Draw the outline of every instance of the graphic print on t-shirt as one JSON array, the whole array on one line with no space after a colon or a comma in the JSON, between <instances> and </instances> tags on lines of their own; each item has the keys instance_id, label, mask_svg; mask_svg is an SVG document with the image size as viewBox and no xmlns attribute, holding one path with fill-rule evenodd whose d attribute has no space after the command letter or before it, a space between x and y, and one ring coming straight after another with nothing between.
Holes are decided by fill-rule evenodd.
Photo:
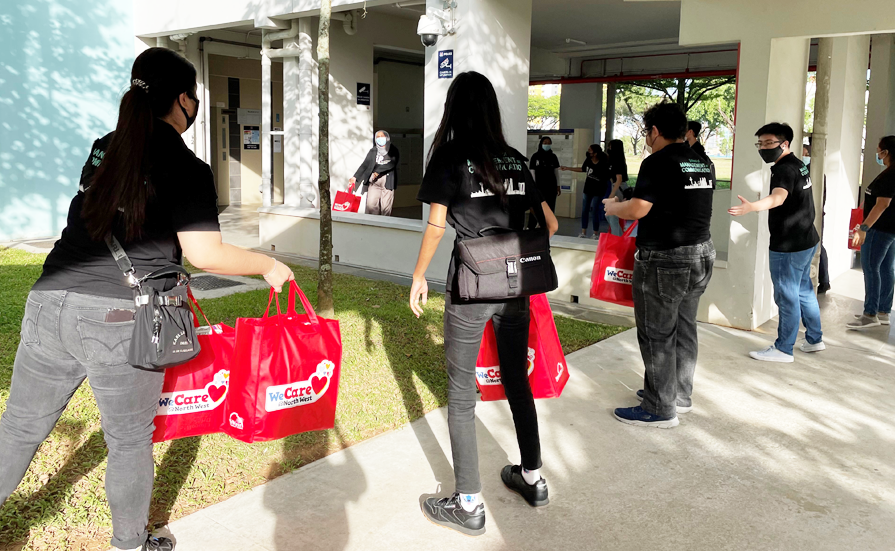
<instances>
[{"instance_id":1,"label":"graphic print on t-shirt","mask_svg":"<svg viewBox=\"0 0 895 551\"><path fill-rule=\"evenodd\" d=\"M685 174L689 179L689 184L685 184L684 190L701 189L714 189L714 183L710 177L711 169L710 165L706 162L690 160L680 161L681 172Z\"/></svg>"},{"instance_id":2,"label":"graphic print on t-shirt","mask_svg":"<svg viewBox=\"0 0 895 551\"><path fill-rule=\"evenodd\" d=\"M511 156L505 156L503 157L495 157L493 161L497 170L502 173L512 172L519 173L525 169L524 165L517 159ZM504 184L507 196L525 196L525 180L517 181L511 177L504 180ZM471 193L470 198L476 198L491 197L495 195L494 193L484 187L484 183L479 183L479 190ZM471 162L467 159L468 168L470 169L470 173L474 173L474 167Z\"/></svg>"}]
</instances>

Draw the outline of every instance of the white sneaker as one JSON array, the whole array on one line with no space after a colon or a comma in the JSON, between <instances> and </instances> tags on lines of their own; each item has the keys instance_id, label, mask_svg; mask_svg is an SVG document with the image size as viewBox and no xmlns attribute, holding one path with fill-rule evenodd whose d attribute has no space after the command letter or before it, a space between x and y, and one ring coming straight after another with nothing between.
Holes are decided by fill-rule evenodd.
<instances>
[{"instance_id":1,"label":"white sneaker","mask_svg":"<svg viewBox=\"0 0 895 551\"><path fill-rule=\"evenodd\" d=\"M587 237L586 233L582 233L577 237L582 238L587 238Z\"/></svg>"},{"instance_id":2,"label":"white sneaker","mask_svg":"<svg viewBox=\"0 0 895 551\"><path fill-rule=\"evenodd\" d=\"M782 352L776 349L774 345L772 345L763 351L755 351L748 353L752 358L760 361L764 361L786 363L791 363L795 361L793 356Z\"/></svg>"},{"instance_id":3,"label":"white sneaker","mask_svg":"<svg viewBox=\"0 0 895 551\"><path fill-rule=\"evenodd\" d=\"M806 341L800 345L799 349L803 352L808 353L822 351L826 349L825 345L823 341L813 344L811 344Z\"/></svg>"}]
</instances>

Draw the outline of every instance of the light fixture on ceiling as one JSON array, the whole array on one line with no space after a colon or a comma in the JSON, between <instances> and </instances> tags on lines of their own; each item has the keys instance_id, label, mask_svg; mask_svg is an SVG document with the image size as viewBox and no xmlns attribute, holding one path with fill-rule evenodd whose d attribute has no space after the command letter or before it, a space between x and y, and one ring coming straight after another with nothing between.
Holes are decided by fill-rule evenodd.
<instances>
[{"instance_id":1,"label":"light fixture on ceiling","mask_svg":"<svg viewBox=\"0 0 895 551\"><path fill-rule=\"evenodd\" d=\"M584 45L588 44L586 42L570 38L566 38L565 41L568 44Z\"/></svg>"}]
</instances>

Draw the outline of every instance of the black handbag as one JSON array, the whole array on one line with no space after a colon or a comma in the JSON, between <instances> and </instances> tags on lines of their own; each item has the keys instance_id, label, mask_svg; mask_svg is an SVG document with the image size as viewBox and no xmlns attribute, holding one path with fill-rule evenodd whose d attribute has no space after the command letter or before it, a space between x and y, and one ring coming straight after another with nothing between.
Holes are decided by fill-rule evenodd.
<instances>
[{"instance_id":1,"label":"black handbag","mask_svg":"<svg viewBox=\"0 0 895 551\"><path fill-rule=\"evenodd\" d=\"M133 290L136 309L134 319L135 323L128 353L128 363L135 367L146 369L163 369L184 363L196 357L200 351L192 310L189 306L188 292L189 274L183 267L174 265L157 270L141 278L137 278L132 263L123 248L114 236L108 235L106 243L120 269L124 274ZM146 284L153 280L167 279L173 276L177 277L177 284L169 291L159 291L155 286Z\"/></svg>"},{"instance_id":2,"label":"black handbag","mask_svg":"<svg viewBox=\"0 0 895 551\"><path fill-rule=\"evenodd\" d=\"M483 229L479 232L480 237L458 241L455 247L455 255L458 262L457 271L457 290L462 300L497 300L530 296L549 292L558 288L558 279L550 251L549 235L545 229L517 231L507 228L492 227ZM484 235L490 232L498 232L494 235Z\"/></svg>"}]
</instances>

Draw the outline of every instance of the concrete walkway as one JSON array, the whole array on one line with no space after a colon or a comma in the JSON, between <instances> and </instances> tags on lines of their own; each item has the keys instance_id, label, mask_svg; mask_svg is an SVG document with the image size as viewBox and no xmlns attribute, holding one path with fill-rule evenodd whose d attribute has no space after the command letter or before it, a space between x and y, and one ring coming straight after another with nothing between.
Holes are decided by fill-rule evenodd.
<instances>
[{"instance_id":1,"label":"concrete walkway","mask_svg":"<svg viewBox=\"0 0 895 551\"><path fill-rule=\"evenodd\" d=\"M482 403L477 408L479 452L488 522L486 535L473 539L428 523L418 508L421 495L446 495L454 489L445 409L440 409L401 429L351 447L265 485L170 524L179 551L443 550L448 549L499 550L891 550L895 539L895 349L887 326L859 335L838 329L847 315L862 309L856 298L834 293L823 300L827 351L809 356L798 352L795 364L770 364L751 361L746 353L772 343L773 334L700 326L700 358L692 413L681 416L681 426L669 431L621 425L611 414L613 407L636 405L635 391L642 385L642 365L634 331L629 331L569 356L571 379L561 399L539 401L544 468L552 504L536 511L503 487L497 474L503 465L519 461L511 417L506 402ZM853 289L854 272L834 282L834 289Z\"/></svg>"}]
</instances>

